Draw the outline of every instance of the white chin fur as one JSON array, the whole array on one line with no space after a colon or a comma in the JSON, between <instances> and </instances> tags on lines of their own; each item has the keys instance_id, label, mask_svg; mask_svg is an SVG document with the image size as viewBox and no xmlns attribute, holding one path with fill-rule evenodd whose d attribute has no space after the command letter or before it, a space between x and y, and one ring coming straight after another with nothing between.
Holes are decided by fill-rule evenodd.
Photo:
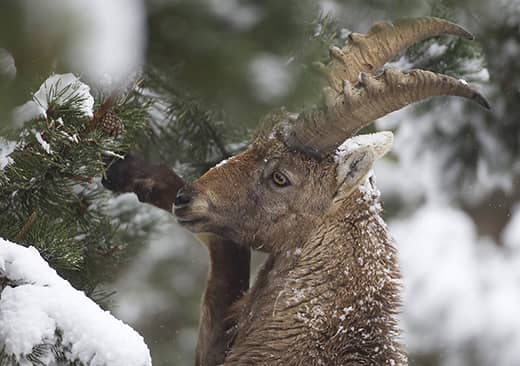
<instances>
[{"instance_id":1,"label":"white chin fur","mask_svg":"<svg viewBox=\"0 0 520 366\"><path fill-rule=\"evenodd\" d=\"M361 183L366 175L370 172L375 161L383 156L391 149L393 141L393 134L387 131L371 134L359 135L348 139L336 150L335 157L335 161L337 165L336 171L338 184L338 189L341 185L341 190L349 191Z\"/></svg>"}]
</instances>

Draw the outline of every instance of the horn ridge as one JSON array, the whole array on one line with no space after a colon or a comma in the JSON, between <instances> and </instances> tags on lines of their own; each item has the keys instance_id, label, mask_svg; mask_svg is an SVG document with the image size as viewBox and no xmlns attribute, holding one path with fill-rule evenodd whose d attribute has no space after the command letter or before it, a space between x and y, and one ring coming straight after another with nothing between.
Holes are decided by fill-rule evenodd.
<instances>
[{"instance_id":1,"label":"horn ridge","mask_svg":"<svg viewBox=\"0 0 520 366\"><path fill-rule=\"evenodd\" d=\"M392 22L376 22L366 34L354 33L350 34L344 47L340 49L336 47L330 48L331 60L327 66L330 86L340 92L342 79L354 83L360 72L374 72L396 56L405 49L417 42L430 37L444 34L457 36L467 39L473 39L473 35L462 27L456 24L443 19L432 17L419 17L421 18L399 20Z\"/></svg>"},{"instance_id":2,"label":"horn ridge","mask_svg":"<svg viewBox=\"0 0 520 366\"><path fill-rule=\"evenodd\" d=\"M343 84L347 92L341 92L336 99L336 103L321 111L311 114L305 114L300 116L290 134L286 134L286 144L291 147L308 153L325 155L331 152L345 139L351 136L377 119L410 104L435 96L457 96L469 99L489 110L489 103L480 93L463 80L425 70L416 69L404 72L391 68L385 70L381 75L375 76L363 72L355 85ZM307 119L312 116L312 124L308 123Z\"/></svg>"},{"instance_id":3,"label":"horn ridge","mask_svg":"<svg viewBox=\"0 0 520 366\"><path fill-rule=\"evenodd\" d=\"M392 22L379 22L374 24L366 34L351 33L344 48L330 47L331 60L327 65L319 64L319 70L325 74L330 85L325 90L325 104L322 108L301 114L290 128L284 128L281 137L290 149L299 150L314 156L322 157L333 151L339 144L376 119L412 103L432 97L450 95L463 97L474 101L489 110L489 104L481 94L462 80L424 70L412 70L407 72L391 69L378 72L386 62L393 58L404 49L425 38L442 34L449 34L473 40L473 35L457 24L431 16Z\"/></svg>"}]
</instances>

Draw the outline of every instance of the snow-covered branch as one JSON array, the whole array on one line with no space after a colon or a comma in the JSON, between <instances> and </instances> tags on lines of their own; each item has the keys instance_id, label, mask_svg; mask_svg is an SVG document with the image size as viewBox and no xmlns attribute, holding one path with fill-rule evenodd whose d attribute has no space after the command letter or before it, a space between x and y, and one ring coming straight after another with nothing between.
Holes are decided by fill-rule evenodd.
<instances>
[{"instance_id":1,"label":"snow-covered branch","mask_svg":"<svg viewBox=\"0 0 520 366\"><path fill-rule=\"evenodd\" d=\"M68 281L61 278L47 263L33 247L26 248L0 238L0 350L21 365L32 365L31 359L38 358L42 364L53 364L58 361L93 366L142 366L151 365L150 353L142 337L130 327L103 310L83 293L73 288Z\"/></svg>"}]
</instances>

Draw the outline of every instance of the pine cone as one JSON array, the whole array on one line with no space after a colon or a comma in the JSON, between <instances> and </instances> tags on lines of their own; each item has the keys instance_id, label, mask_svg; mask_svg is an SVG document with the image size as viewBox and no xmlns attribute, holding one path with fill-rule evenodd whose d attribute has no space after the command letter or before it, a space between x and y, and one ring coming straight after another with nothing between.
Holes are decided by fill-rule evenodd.
<instances>
[{"instance_id":1,"label":"pine cone","mask_svg":"<svg viewBox=\"0 0 520 366\"><path fill-rule=\"evenodd\" d=\"M124 130L124 124L121 118L118 117L117 114L109 110L101 117L98 123L98 128L102 131L108 135L112 137L116 137L120 135Z\"/></svg>"}]
</instances>

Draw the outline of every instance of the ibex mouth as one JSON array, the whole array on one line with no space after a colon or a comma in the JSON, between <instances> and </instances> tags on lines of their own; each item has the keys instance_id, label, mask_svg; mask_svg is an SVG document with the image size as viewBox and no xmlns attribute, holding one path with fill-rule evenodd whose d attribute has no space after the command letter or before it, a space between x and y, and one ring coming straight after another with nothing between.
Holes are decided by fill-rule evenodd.
<instances>
[{"instance_id":1,"label":"ibex mouth","mask_svg":"<svg viewBox=\"0 0 520 366\"><path fill-rule=\"evenodd\" d=\"M207 219L203 218L187 219L177 217L177 222L182 225L185 226L193 225L199 223L207 222Z\"/></svg>"},{"instance_id":2,"label":"ibex mouth","mask_svg":"<svg viewBox=\"0 0 520 366\"><path fill-rule=\"evenodd\" d=\"M207 218L196 213L195 213L190 205L180 205L182 206L174 205L174 213L178 223L191 231L199 231L199 226L208 222Z\"/></svg>"},{"instance_id":3,"label":"ibex mouth","mask_svg":"<svg viewBox=\"0 0 520 366\"><path fill-rule=\"evenodd\" d=\"M208 228L206 228L208 220L205 218L181 218L177 217L177 222L182 226L190 231L194 233L206 232Z\"/></svg>"}]
</instances>

